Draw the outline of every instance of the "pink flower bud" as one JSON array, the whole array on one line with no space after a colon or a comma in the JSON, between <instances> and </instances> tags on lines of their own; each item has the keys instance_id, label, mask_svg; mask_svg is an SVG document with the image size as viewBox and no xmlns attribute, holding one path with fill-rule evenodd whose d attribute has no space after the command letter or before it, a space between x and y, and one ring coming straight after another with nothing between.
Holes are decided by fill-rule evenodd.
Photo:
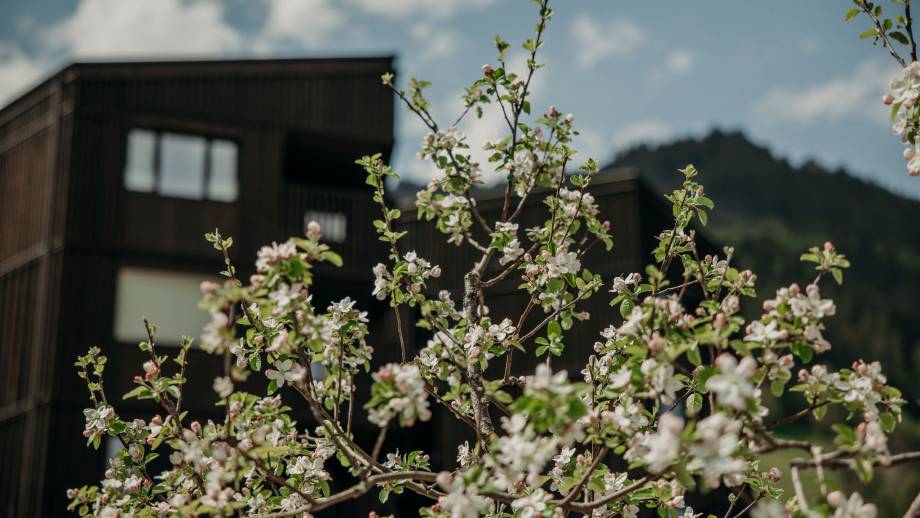
<instances>
[{"instance_id":1,"label":"pink flower bud","mask_svg":"<svg viewBox=\"0 0 920 518\"><path fill-rule=\"evenodd\" d=\"M893 104L894 100L894 97L889 94L883 97L882 101L884 105L889 105Z\"/></svg>"},{"instance_id":2,"label":"pink flower bud","mask_svg":"<svg viewBox=\"0 0 920 518\"><path fill-rule=\"evenodd\" d=\"M834 246L830 241L826 241L824 244L824 251L829 253L834 251L835 250Z\"/></svg>"},{"instance_id":3,"label":"pink flower bud","mask_svg":"<svg viewBox=\"0 0 920 518\"><path fill-rule=\"evenodd\" d=\"M319 223L315 221L310 221L307 226L307 231L306 233L307 237L312 238L318 239L321 235L321 227Z\"/></svg>"},{"instance_id":4,"label":"pink flower bud","mask_svg":"<svg viewBox=\"0 0 920 518\"><path fill-rule=\"evenodd\" d=\"M493 74L494 70L489 64L486 64L482 66L482 71L485 76L490 76Z\"/></svg>"},{"instance_id":5,"label":"pink flower bud","mask_svg":"<svg viewBox=\"0 0 920 518\"><path fill-rule=\"evenodd\" d=\"M649 349L652 353L656 353L660 352L663 348L665 344L664 340L661 336L656 333L651 339L648 344Z\"/></svg>"},{"instance_id":6,"label":"pink flower bud","mask_svg":"<svg viewBox=\"0 0 920 518\"><path fill-rule=\"evenodd\" d=\"M219 288L219 284L209 281L203 281L200 285L200 290L203 294L207 295L211 294Z\"/></svg>"},{"instance_id":7,"label":"pink flower bud","mask_svg":"<svg viewBox=\"0 0 920 518\"><path fill-rule=\"evenodd\" d=\"M728 319L725 314L720 312L715 316L714 323L714 327L717 329L721 329L725 327L728 323Z\"/></svg>"}]
</instances>

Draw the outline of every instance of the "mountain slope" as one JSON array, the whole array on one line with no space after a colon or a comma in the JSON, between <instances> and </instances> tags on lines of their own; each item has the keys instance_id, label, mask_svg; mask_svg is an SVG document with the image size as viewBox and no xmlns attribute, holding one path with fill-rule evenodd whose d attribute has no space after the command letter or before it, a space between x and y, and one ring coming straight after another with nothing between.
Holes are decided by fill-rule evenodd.
<instances>
[{"instance_id":1,"label":"mountain slope","mask_svg":"<svg viewBox=\"0 0 920 518\"><path fill-rule=\"evenodd\" d=\"M644 178L659 192L670 192L680 183L676 170L692 162L701 172L699 179L717 205L709 220L708 234L718 242L735 246L737 260L759 274L759 298L769 297L782 284L797 281L804 286L815 274L797 260L805 248L831 240L853 263L842 288L828 286L826 293L836 299L839 313L830 321L828 337L834 346L829 359L838 365L856 358L881 361L892 382L904 390L910 401L920 397L920 385L912 374L920 370L920 323L916 309L920 296L920 202L903 198L840 171L830 171L810 162L798 168L772 155L767 149L751 143L743 134L716 131L700 139L686 139L655 147L640 146L620 153L613 162L617 166L636 166Z\"/></svg>"}]
</instances>

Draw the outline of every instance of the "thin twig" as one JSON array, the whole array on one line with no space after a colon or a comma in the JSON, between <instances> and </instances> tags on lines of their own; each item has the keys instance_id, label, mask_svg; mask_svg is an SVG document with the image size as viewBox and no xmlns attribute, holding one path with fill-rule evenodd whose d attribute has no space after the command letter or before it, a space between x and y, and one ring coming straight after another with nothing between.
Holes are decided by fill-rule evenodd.
<instances>
[{"instance_id":1,"label":"thin twig","mask_svg":"<svg viewBox=\"0 0 920 518\"><path fill-rule=\"evenodd\" d=\"M576 484L563 499L560 504L564 506L573 500L588 481L593 473L609 450L605 445L595 457L592 463L581 477Z\"/></svg>"},{"instance_id":2,"label":"thin twig","mask_svg":"<svg viewBox=\"0 0 920 518\"><path fill-rule=\"evenodd\" d=\"M914 37L912 27L912 18L910 8L910 1L908 0L905 4L905 30L909 39L911 60L915 63L918 59L917 54L917 46Z\"/></svg>"},{"instance_id":3,"label":"thin twig","mask_svg":"<svg viewBox=\"0 0 920 518\"><path fill-rule=\"evenodd\" d=\"M808 512L809 508L800 479L797 466L792 465L791 470L791 477L793 484L796 498L799 504L800 509L804 512Z\"/></svg>"},{"instance_id":4,"label":"thin twig","mask_svg":"<svg viewBox=\"0 0 920 518\"><path fill-rule=\"evenodd\" d=\"M892 57L899 63L902 68L905 68L907 65L906 61L897 53L890 41L886 32L883 27L881 22L868 7L864 1L859 3L859 5L863 11L872 21L875 25L876 29L876 37L882 40L884 47L887 48Z\"/></svg>"},{"instance_id":5,"label":"thin twig","mask_svg":"<svg viewBox=\"0 0 920 518\"><path fill-rule=\"evenodd\" d=\"M920 493L918 493L907 510L903 516L903 518L915 518L920 516Z\"/></svg>"}]
</instances>

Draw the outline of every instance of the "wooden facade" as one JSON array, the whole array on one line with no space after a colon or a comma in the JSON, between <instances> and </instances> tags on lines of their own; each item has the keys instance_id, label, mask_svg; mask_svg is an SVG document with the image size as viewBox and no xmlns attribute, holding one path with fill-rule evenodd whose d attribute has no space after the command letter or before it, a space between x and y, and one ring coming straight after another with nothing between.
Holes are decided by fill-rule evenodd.
<instances>
[{"instance_id":1,"label":"wooden facade","mask_svg":"<svg viewBox=\"0 0 920 518\"><path fill-rule=\"evenodd\" d=\"M90 345L99 345L110 359L106 375L107 390L122 416L150 418L151 405L119 401L143 360L135 346L114 336L119 272L127 267L190 273L206 278L221 269L221 261L201 236L216 227L234 239L233 259L244 274L250 271L257 246L302 233L305 214L316 211L344 217L346 232L341 242L329 244L343 255L344 268L318 267L314 301L318 308L349 295L369 311L376 364L399 359L392 312L370 296L371 267L387 255L369 222L379 215L353 159L380 151L388 157L393 145L393 95L379 83L379 75L392 69L392 58L71 64L0 111L0 417L0 513L4 516L65 516L65 489L99 481L105 466L105 453L86 448L81 434L88 394L71 365ZM195 134L236 144L238 197L231 202L171 197L124 187L129 133L134 128ZM602 171L592 188L604 219L611 220L615 246L611 255L598 247L584 258L585 266L608 280L618 274L642 270L654 245L652 237L669 224L670 212L632 170ZM411 231L404 244L443 268L445 276L429 286L433 292L450 288L458 301L463 274L474 263L474 250L447 245L431 224L413 220L408 209L400 226ZM433 467L453 467L455 442L467 433L450 416L436 411L433 421L388 437L386 451L424 449L431 453ZM578 307L591 313L591 322L578 325L567 335L568 352L555 366L576 375L601 330L617 318L604 292ZM194 415L217 418L211 382L221 369L217 359L193 350L185 405ZM409 516L423 501L406 492L382 506L373 495L321 513L325 516L366 516L369 509ZM499 317L525 305L527 297L515 291L515 279L492 288L491 309ZM520 221L522 229L541 223L546 213L539 199L527 206ZM412 349L424 347L428 337L411 329L413 315L405 310L403 325ZM357 424L358 443L372 444L376 434L372 427ZM499 201L485 192L480 207L486 214L497 211ZM535 359L519 353L516 369L532 366ZM367 385L359 386L359 397L366 397ZM301 408L297 420L309 420Z\"/></svg>"},{"instance_id":2,"label":"wooden facade","mask_svg":"<svg viewBox=\"0 0 920 518\"><path fill-rule=\"evenodd\" d=\"M203 233L217 227L235 239L234 256L242 271L250 270L256 246L302 233L305 210L327 210L346 215L348 236L342 250L346 268L319 270L324 299L365 292L362 303L373 307L367 286L378 243L367 221L371 198L353 161L364 153L382 152L388 156L393 144L393 97L380 83L379 75L392 70L392 58L128 63L80 63L69 65L0 111L0 358L0 516L64 516L66 488L98 481L104 469L104 453L85 448L81 433L87 394L73 368L73 361L91 345L99 345L110 358L106 389L116 400L128 388L141 360L132 344L116 343L113 327L117 272L126 265L211 275L220 270L221 261L203 238ZM237 144L238 197L232 202L184 199L127 190L124 181L127 132L136 127L226 139ZM201 383L189 386L193 408L212 409L209 372L217 368L204 354L193 354ZM116 404L122 413L150 416L148 405Z\"/></svg>"}]
</instances>

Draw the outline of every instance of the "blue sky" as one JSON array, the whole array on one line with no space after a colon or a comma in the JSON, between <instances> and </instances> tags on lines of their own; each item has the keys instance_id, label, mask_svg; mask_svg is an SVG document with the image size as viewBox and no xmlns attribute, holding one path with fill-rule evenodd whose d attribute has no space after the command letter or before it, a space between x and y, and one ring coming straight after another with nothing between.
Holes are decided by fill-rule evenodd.
<instances>
[{"instance_id":1,"label":"blue sky","mask_svg":"<svg viewBox=\"0 0 920 518\"><path fill-rule=\"evenodd\" d=\"M554 105L575 115L582 151L604 161L620 148L636 142L659 142L682 136L703 134L713 127L744 130L753 140L796 162L813 157L829 167L842 166L904 195L920 199L920 179L908 178L897 139L891 134L886 108L879 102L897 68L886 52L856 38L867 21L842 22L850 3L846 0L746 2L728 0L636 2L605 0L557 0L542 56L548 66L537 73L534 108ZM413 74L434 81L431 96L443 121L456 116L461 88L479 76L482 64L495 60L491 38L497 33L515 44L529 36L536 18L533 5L525 0L4 0L4 17L0 18L0 104L72 59L202 57L286 57L396 54L401 80ZM429 171L413 157L424 128L400 111L395 167L408 177L423 178ZM475 145L501 131L501 121L494 115L465 128ZM522 50L511 54L511 60L521 62Z\"/></svg>"}]
</instances>

